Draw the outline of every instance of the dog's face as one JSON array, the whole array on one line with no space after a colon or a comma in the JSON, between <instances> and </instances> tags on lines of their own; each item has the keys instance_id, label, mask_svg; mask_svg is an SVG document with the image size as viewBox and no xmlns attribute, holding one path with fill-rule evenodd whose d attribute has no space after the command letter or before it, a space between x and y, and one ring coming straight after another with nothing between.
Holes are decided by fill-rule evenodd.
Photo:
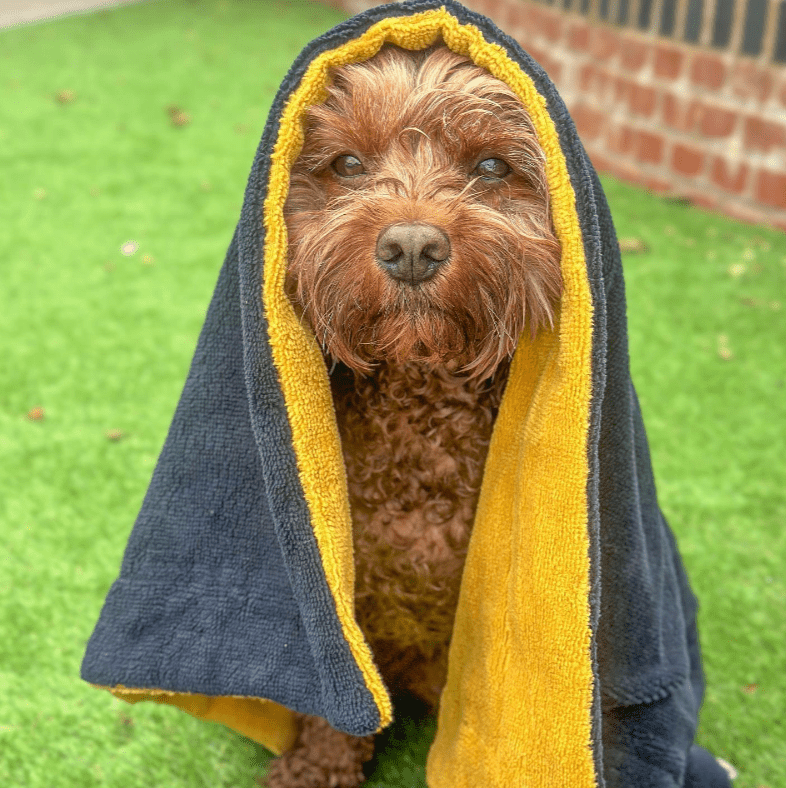
<instances>
[{"instance_id":1,"label":"dog's face","mask_svg":"<svg viewBox=\"0 0 786 788\"><path fill-rule=\"evenodd\" d=\"M560 248L551 225L543 157L530 118L512 90L485 71L443 46L414 54L389 45L370 60L336 70L326 103L312 107L306 116L304 148L294 166L285 214L289 237L287 293L300 314L307 320L328 355L365 374L379 361L446 364L473 377L487 378L513 350L526 324L532 333L551 320L561 290Z\"/></svg>"}]
</instances>

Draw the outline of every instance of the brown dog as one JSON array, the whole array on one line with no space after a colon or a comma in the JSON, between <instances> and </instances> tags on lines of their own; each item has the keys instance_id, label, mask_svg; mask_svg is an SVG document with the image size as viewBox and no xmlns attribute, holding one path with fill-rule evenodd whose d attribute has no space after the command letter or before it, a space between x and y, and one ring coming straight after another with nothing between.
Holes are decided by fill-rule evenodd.
<instances>
[{"instance_id":1,"label":"brown dog","mask_svg":"<svg viewBox=\"0 0 786 788\"><path fill-rule=\"evenodd\" d=\"M560 247L552 228L542 152L528 114L512 90L467 59L440 45L416 54L387 45L371 60L336 70L326 102L308 110L304 148L294 166L285 211L290 245L287 290L294 307L314 332L332 369L331 383L348 478L356 563L356 615L390 691L414 693L435 708L445 681L447 657L459 587L492 427L506 379L508 361L520 337L551 323L561 290ZM267 779L271 788L350 788L363 782L362 764L373 755L373 737L357 738L334 730L323 720L303 715L296 745L273 762Z\"/></svg>"}]
</instances>

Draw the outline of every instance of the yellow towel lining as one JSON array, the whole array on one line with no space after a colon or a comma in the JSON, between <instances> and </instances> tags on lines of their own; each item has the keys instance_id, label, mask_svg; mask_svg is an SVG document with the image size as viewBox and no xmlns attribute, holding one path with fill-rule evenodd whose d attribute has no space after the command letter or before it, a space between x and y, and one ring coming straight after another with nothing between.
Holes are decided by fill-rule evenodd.
<instances>
[{"instance_id":1,"label":"yellow towel lining","mask_svg":"<svg viewBox=\"0 0 786 788\"><path fill-rule=\"evenodd\" d=\"M302 118L307 107L324 99L330 69L372 57L386 41L411 49L424 49L441 37L452 50L467 55L513 88L530 112L546 157L555 228L563 246L564 293L558 335L545 334L535 346L518 350L492 444L475 530L490 539L505 538L506 522L490 527L487 518L496 516L499 501L489 489L489 478L506 475L499 470L508 461L527 468L545 484L560 480L554 501L556 518L508 513L519 522L518 554L537 551L531 565L542 582L554 586L558 596L568 588L575 597L561 601L559 615L550 617L550 610L539 610L521 625L536 634L537 648L560 662L570 679L561 691L570 697L558 719L536 731L545 720L517 720L525 725L522 735L554 749L554 736L563 755L569 754L566 785L587 786L595 785L590 736L590 712L593 679L590 660L589 583L586 483L588 473L586 449L591 389L591 333L592 307L574 195L554 124L531 80L500 46L488 43L476 27L461 24L443 8L406 17L389 18L376 23L363 35L315 58L283 112L273 158L264 215L266 235L263 296L273 354L289 414L299 472L328 582L348 644L378 705L382 727L390 721L390 701L354 617L351 528L342 457L328 381L321 355L312 335L297 320L283 290L286 261L286 231L283 219L289 172L303 144ZM441 753L461 751L472 728L443 714L430 765L430 780L456 788L465 784L454 770L447 782L434 776L436 763L446 763ZM499 631L497 641L478 639L486 650L482 661L502 667L531 655L510 653L504 631ZM442 707L455 708L451 698L466 698L476 677L453 669ZM524 767L538 785L554 784L546 774L554 762L529 751ZM544 430L562 435L553 457L539 457L539 468L528 447L537 446ZM507 599L487 600L483 617L504 627L511 614ZM549 651L548 633L558 630L565 636L555 640L572 646L567 652L555 655ZM453 653L469 652L467 634L458 620ZM477 557L485 552L474 536L468 578L478 577ZM530 689L510 687L507 703L514 706ZM462 608L484 602L472 599L472 587L462 591ZM516 771L505 770L488 778L517 782ZM527 528L537 527L537 538L527 546ZM503 424L511 437L498 437ZM533 414L522 422L520 413Z\"/></svg>"}]
</instances>

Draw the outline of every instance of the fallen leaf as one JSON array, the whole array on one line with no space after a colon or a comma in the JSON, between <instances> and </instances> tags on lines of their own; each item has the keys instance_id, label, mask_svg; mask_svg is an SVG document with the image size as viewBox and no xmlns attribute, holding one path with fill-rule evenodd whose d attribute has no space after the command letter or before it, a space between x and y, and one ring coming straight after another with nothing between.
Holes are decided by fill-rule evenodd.
<instances>
[{"instance_id":1,"label":"fallen leaf","mask_svg":"<svg viewBox=\"0 0 786 788\"><path fill-rule=\"evenodd\" d=\"M121 440L125 436L124 432L118 429L112 429L105 432L105 437L112 442L116 442Z\"/></svg>"},{"instance_id":2,"label":"fallen leaf","mask_svg":"<svg viewBox=\"0 0 786 788\"><path fill-rule=\"evenodd\" d=\"M172 124L177 127L185 125L189 123L192 117L182 109L176 105L171 105L166 108L166 110Z\"/></svg>"},{"instance_id":3,"label":"fallen leaf","mask_svg":"<svg viewBox=\"0 0 786 788\"><path fill-rule=\"evenodd\" d=\"M619 239L619 248L622 253L639 253L646 252L648 248L642 239L632 237L630 238L623 238Z\"/></svg>"},{"instance_id":4,"label":"fallen leaf","mask_svg":"<svg viewBox=\"0 0 786 788\"><path fill-rule=\"evenodd\" d=\"M27 419L33 421L42 421L45 417L45 412L43 407L37 406L31 409L26 415Z\"/></svg>"},{"instance_id":5,"label":"fallen leaf","mask_svg":"<svg viewBox=\"0 0 786 788\"><path fill-rule=\"evenodd\" d=\"M144 265L152 265L154 261L154 260L153 256L149 254L144 254L141 261Z\"/></svg>"},{"instance_id":6,"label":"fallen leaf","mask_svg":"<svg viewBox=\"0 0 786 788\"><path fill-rule=\"evenodd\" d=\"M47 194L45 189L39 187L34 190L34 195L35 199L40 200L46 198Z\"/></svg>"},{"instance_id":7,"label":"fallen leaf","mask_svg":"<svg viewBox=\"0 0 786 788\"><path fill-rule=\"evenodd\" d=\"M72 102L76 97L76 93L72 90L67 89L59 91L55 94L55 98L58 102L62 104L66 104Z\"/></svg>"},{"instance_id":8,"label":"fallen leaf","mask_svg":"<svg viewBox=\"0 0 786 788\"><path fill-rule=\"evenodd\" d=\"M729 360L733 357L733 353L728 345L728 337L725 335L720 335L718 339L718 356L724 360Z\"/></svg>"},{"instance_id":9,"label":"fallen leaf","mask_svg":"<svg viewBox=\"0 0 786 788\"><path fill-rule=\"evenodd\" d=\"M755 693L759 685L755 683L751 683L753 684L748 684L743 687L743 691L748 694L752 694Z\"/></svg>"}]
</instances>

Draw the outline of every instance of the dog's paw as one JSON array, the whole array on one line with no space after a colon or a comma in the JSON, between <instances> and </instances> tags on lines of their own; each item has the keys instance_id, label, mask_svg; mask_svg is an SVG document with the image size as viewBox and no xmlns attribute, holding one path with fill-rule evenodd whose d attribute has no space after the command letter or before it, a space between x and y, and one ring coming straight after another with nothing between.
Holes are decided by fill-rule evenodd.
<instances>
[{"instance_id":1,"label":"dog's paw","mask_svg":"<svg viewBox=\"0 0 786 788\"><path fill-rule=\"evenodd\" d=\"M356 737L335 730L323 719L306 715L299 715L300 730L294 746L270 763L267 776L259 782L269 788L359 788L365 780L361 766L373 756L374 736Z\"/></svg>"},{"instance_id":2,"label":"dog's paw","mask_svg":"<svg viewBox=\"0 0 786 788\"><path fill-rule=\"evenodd\" d=\"M259 780L260 784L269 788L359 788L365 779L360 765L356 763L315 764L301 750L292 750L271 761L266 777Z\"/></svg>"}]
</instances>

